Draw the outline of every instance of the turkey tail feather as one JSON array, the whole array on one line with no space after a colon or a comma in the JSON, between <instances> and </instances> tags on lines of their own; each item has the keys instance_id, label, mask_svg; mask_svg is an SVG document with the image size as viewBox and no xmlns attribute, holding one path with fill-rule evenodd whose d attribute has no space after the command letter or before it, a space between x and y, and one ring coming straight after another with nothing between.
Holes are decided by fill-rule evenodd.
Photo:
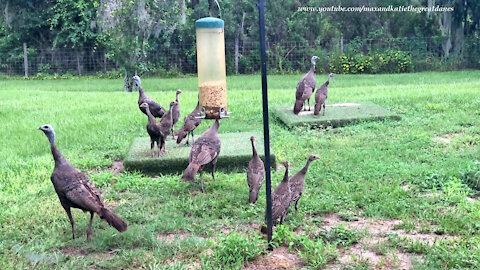
<instances>
[{"instance_id":1,"label":"turkey tail feather","mask_svg":"<svg viewBox=\"0 0 480 270\"><path fill-rule=\"evenodd\" d=\"M104 220L110 225L116 229L120 232L122 232L126 231L128 227L126 223L119 217L111 211L106 208L101 208L100 214L100 218Z\"/></svg>"}]
</instances>

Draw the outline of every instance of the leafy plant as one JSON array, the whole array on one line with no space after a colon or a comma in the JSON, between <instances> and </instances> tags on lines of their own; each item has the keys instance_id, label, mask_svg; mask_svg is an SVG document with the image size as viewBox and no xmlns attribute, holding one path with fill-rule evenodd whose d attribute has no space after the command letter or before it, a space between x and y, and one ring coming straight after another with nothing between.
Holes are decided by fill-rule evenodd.
<instances>
[{"instance_id":1,"label":"leafy plant","mask_svg":"<svg viewBox=\"0 0 480 270\"><path fill-rule=\"evenodd\" d=\"M215 261L217 265L224 269L227 268L239 268L243 263L248 261L258 256L264 252L266 242L258 237L260 236L251 237L247 237L236 232L232 232L227 235L220 237L217 244L215 246L214 251Z\"/></svg>"}]
</instances>

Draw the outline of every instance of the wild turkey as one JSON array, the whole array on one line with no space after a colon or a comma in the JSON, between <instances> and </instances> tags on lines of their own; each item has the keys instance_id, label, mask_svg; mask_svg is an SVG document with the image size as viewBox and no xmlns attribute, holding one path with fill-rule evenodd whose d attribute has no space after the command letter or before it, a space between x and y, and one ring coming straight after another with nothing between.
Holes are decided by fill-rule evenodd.
<instances>
[{"instance_id":1,"label":"wild turkey","mask_svg":"<svg viewBox=\"0 0 480 270\"><path fill-rule=\"evenodd\" d=\"M159 157L161 153L162 142L166 141L163 137L160 124L152 114L147 103L142 103L139 107L145 109L146 113L148 117L148 122L146 128L148 133L150 137L151 144L152 158L155 156L154 146L156 142L157 144L158 150L158 154L157 156ZM165 119L164 117L162 120Z\"/></svg>"},{"instance_id":2,"label":"wild turkey","mask_svg":"<svg viewBox=\"0 0 480 270\"><path fill-rule=\"evenodd\" d=\"M251 160L249 161L247 173L247 181L249 188L249 203L255 204L258 198L258 194L263 182L265 170L263 161L260 158L257 153L254 142L255 142L255 138L253 135L250 140L251 140L252 148L253 155Z\"/></svg>"},{"instance_id":3,"label":"wild turkey","mask_svg":"<svg viewBox=\"0 0 480 270\"><path fill-rule=\"evenodd\" d=\"M205 165L211 164L213 165L212 172L212 178L215 179L214 176L216 163L220 152L221 144L218 134L219 120L217 119L213 125L199 137L195 143L194 143L190 153L189 164L185 170L183 175L181 179L183 181L193 181L198 170L200 170L200 179L201 189L204 193L203 180L203 169Z\"/></svg>"},{"instance_id":4,"label":"wild turkey","mask_svg":"<svg viewBox=\"0 0 480 270\"><path fill-rule=\"evenodd\" d=\"M139 106L143 103L147 103L153 116L156 117L161 118L165 114L166 110L158 103L154 100L148 97L144 92L143 87L142 89L141 84L140 77L136 75L132 77L132 83L133 83L138 87L139 91L138 105L141 111L145 114L147 114L145 108Z\"/></svg>"},{"instance_id":5,"label":"wild turkey","mask_svg":"<svg viewBox=\"0 0 480 270\"><path fill-rule=\"evenodd\" d=\"M291 202L296 204L295 205L295 214L297 213L298 209L298 202L304 190L305 176L309 167L310 163L315 160L319 159L319 157L315 155L310 155L305 166L298 172L289 180L291 192L292 192Z\"/></svg>"},{"instance_id":6,"label":"wild turkey","mask_svg":"<svg viewBox=\"0 0 480 270\"><path fill-rule=\"evenodd\" d=\"M83 172L77 169L66 160L57 148L55 144L55 133L53 129L50 125L44 125L37 128L45 133L50 143L51 150L55 164L51 179L62 206L65 210L71 223L73 240L75 238L74 221L71 212L71 208L78 208L84 211L90 211L90 220L87 232L87 241L90 241L92 236L92 226L94 213L98 213L98 216L120 232L127 231L127 224L120 218L111 211L105 207L99 192L94 185Z\"/></svg>"},{"instance_id":7,"label":"wild turkey","mask_svg":"<svg viewBox=\"0 0 480 270\"><path fill-rule=\"evenodd\" d=\"M326 82L319 87L315 95L315 99L314 116L318 116L321 110L322 104L323 106L323 115L325 115L325 106L326 100L328 96L328 86L331 78L332 78L337 74L331 73L330 73Z\"/></svg>"},{"instance_id":8,"label":"wild turkey","mask_svg":"<svg viewBox=\"0 0 480 270\"><path fill-rule=\"evenodd\" d=\"M172 133L172 137L174 140L173 128L174 126L178 121L180 117L180 108L178 96L183 92L179 89L176 92L176 105L173 107L172 112L172 127L171 131Z\"/></svg>"},{"instance_id":9,"label":"wild turkey","mask_svg":"<svg viewBox=\"0 0 480 270\"><path fill-rule=\"evenodd\" d=\"M182 127L182 128L175 132L174 131L174 136L177 136L177 145L181 143L182 140L186 137L187 137L186 145L189 145L189 139L190 133L192 136L192 140L194 144L194 130L199 126L202 121L202 118L198 118L200 112L199 109L199 103L197 100L197 104L194 110L188 115L184 118L184 123Z\"/></svg>"},{"instance_id":10,"label":"wild turkey","mask_svg":"<svg viewBox=\"0 0 480 270\"><path fill-rule=\"evenodd\" d=\"M311 110L310 105L310 97L315 90L316 82L314 75L315 68L318 57L314 55L311 60L312 66L310 70L304 76L297 85L296 94L296 99L293 110L293 114L297 114L301 111L302 107L306 110L306 106L303 105L308 99L309 111Z\"/></svg>"},{"instance_id":11,"label":"wild turkey","mask_svg":"<svg viewBox=\"0 0 480 270\"><path fill-rule=\"evenodd\" d=\"M277 219L280 219L280 224L282 224L285 217L288 212L289 207L291 202L291 191L289 183L289 164L287 161L282 164L285 166L285 171L284 176L282 181L275 189L272 194L272 219L273 225L277 225Z\"/></svg>"},{"instance_id":12,"label":"wild turkey","mask_svg":"<svg viewBox=\"0 0 480 270\"><path fill-rule=\"evenodd\" d=\"M173 108L177 105L176 101L171 101L169 110L165 113L160 122L160 131L162 135L161 139L162 151L164 153L168 152L165 148L165 142L168 136L172 130L173 122L172 116Z\"/></svg>"}]
</instances>

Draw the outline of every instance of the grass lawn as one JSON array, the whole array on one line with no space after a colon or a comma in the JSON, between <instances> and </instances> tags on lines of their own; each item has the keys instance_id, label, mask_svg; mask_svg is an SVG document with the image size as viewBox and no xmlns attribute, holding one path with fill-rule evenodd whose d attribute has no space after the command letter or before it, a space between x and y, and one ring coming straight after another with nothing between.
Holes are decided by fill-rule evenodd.
<instances>
[{"instance_id":1,"label":"grass lawn","mask_svg":"<svg viewBox=\"0 0 480 270\"><path fill-rule=\"evenodd\" d=\"M0 265L0 269L83 269L87 268L108 269L207 269L246 268L271 269L275 263L284 263L293 267L340 269L405 269L480 268L480 204L473 189L465 183L479 175L480 117L480 71L386 75L339 75L330 83L327 103L348 102L373 102L401 116L401 121L366 122L334 129L312 130L300 127L287 129L272 116L270 130L272 146L278 162L289 160L293 174L302 167L310 153L321 157L310 166L297 216L292 208L283 225L275 231L276 259L266 256L264 239L258 232L264 218L265 194L261 193L257 205L249 205L246 172L217 172L215 182L205 173L206 194L198 193L198 185L181 182L179 173L154 177L132 172L115 175L108 168L116 159L123 159L133 138L146 136L146 118L137 108L138 93L123 93L123 80L80 79L52 81L0 80ZM58 147L70 162L85 172L100 190L105 202L130 225L128 231L121 234L95 216L93 242L87 243L86 237L89 215L75 209L73 213L78 238L72 241L69 222L49 179L53 163L47 139L36 127L47 123L52 124L56 131ZM228 77L230 119L222 121L219 132L262 131L260 75ZM196 104L197 82L195 77L169 79L143 78L142 83L148 95L165 105L175 98L175 90L180 87L184 92L180 97L182 115L187 115ZM270 108L293 105L296 84L303 74L296 75L268 76ZM283 173L281 169L272 174L273 187L281 180ZM211 121L204 121L197 130L198 135L209 127ZM319 74L316 83L323 83L327 76Z\"/></svg>"}]
</instances>

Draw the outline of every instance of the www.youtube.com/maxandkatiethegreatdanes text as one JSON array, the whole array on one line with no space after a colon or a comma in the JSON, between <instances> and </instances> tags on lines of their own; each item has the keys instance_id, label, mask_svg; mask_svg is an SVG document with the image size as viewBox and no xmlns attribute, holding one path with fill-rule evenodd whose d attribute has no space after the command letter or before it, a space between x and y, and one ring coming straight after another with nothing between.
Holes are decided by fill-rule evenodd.
<instances>
[{"instance_id":1,"label":"www.youtube.com/maxandkatiethegreatdanes text","mask_svg":"<svg viewBox=\"0 0 480 270\"><path fill-rule=\"evenodd\" d=\"M411 5L407 6L395 6L391 5L382 7L382 6L375 7L365 6L345 7L338 5L339 6L317 7L310 7L308 6L298 7L297 11L304 12L315 12L319 13L328 12L381 12L414 12L418 13L427 12L453 12L455 8L451 7L442 6L422 7L415 7Z\"/></svg>"}]
</instances>

